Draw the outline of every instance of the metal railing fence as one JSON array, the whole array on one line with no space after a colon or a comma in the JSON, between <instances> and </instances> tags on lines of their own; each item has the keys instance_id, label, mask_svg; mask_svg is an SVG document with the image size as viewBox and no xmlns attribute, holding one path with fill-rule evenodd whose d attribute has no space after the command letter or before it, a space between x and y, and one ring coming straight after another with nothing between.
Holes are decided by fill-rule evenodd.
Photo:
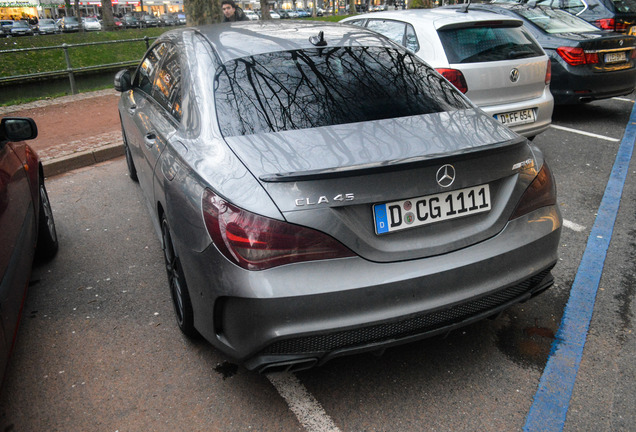
<instances>
[{"instance_id":1,"label":"metal railing fence","mask_svg":"<svg viewBox=\"0 0 636 432\"><path fill-rule=\"evenodd\" d=\"M66 64L66 69L10 76L6 77L0 77L0 85L7 83L32 79L47 78L53 78L68 75L72 94L78 94L77 86L75 82L75 73L89 71L104 70L118 66L132 66L138 64L139 59L105 64L94 65L74 68L71 61L71 55L68 48L122 43L145 42L146 50L150 47L150 41L157 38L145 36L142 38L108 41L73 44L64 44L55 46L43 47L25 48L9 50L0 50L0 54L17 53L34 51L53 50L59 49L63 50Z\"/></svg>"}]
</instances>

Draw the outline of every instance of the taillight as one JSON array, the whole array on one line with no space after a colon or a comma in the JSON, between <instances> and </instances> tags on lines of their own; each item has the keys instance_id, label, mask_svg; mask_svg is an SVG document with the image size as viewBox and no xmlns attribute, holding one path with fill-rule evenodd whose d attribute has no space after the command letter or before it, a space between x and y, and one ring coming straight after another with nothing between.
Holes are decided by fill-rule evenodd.
<instances>
[{"instance_id":1,"label":"taillight","mask_svg":"<svg viewBox=\"0 0 636 432\"><path fill-rule=\"evenodd\" d=\"M463 75L461 71L455 69L437 68L437 72L444 76L447 80L453 84L458 90L465 94L468 90L467 84Z\"/></svg>"},{"instance_id":2,"label":"taillight","mask_svg":"<svg viewBox=\"0 0 636 432\"><path fill-rule=\"evenodd\" d=\"M545 84L548 85L550 84L551 80L551 61L552 60L548 59L546 70L545 80Z\"/></svg>"},{"instance_id":3,"label":"taillight","mask_svg":"<svg viewBox=\"0 0 636 432\"><path fill-rule=\"evenodd\" d=\"M220 252L231 261L248 270L262 270L289 263L355 256L352 252L334 239L317 231L258 215L239 208L223 200L207 188L202 197L203 216L207 230Z\"/></svg>"},{"instance_id":4,"label":"taillight","mask_svg":"<svg viewBox=\"0 0 636 432\"><path fill-rule=\"evenodd\" d=\"M632 49L631 51L630 58L632 59L636 59L636 49Z\"/></svg>"},{"instance_id":5,"label":"taillight","mask_svg":"<svg viewBox=\"0 0 636 432\"><path fill-rule=\"evenodd\" d=\"M593 23L595 26L603 30L614 30L615 24L615 20L610 18L606 19L602 19L596 20Z\"/></svg>"},{"instance_id":6,"label":"taillight","mask_svg":"<svg viewBox=\"0 0 636 432\"><path fill-rule=\"evenodd\" d=\"M559 47L556 51L567 63L573 66L588 64L595 64L599 63L598 53L594 52L585 52L582 48L578 47Z\"/></svg>"},{"instance_id":7,"label":"taillight","mask_svg":"<svg viewBox=\"0 0 636 432\"><path fill-rule=\"evenodd\" d=\"M551 171L545 161L537 176L523 194L517 206L510 219L514 219L542 207L548 206L556 204L556 186Z\"/></svg>"}]
</instances>

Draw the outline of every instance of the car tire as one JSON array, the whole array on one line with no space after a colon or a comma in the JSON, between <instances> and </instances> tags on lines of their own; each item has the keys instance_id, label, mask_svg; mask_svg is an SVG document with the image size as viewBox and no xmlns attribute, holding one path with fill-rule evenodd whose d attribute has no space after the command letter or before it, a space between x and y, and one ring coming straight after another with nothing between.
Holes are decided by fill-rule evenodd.
<instances>
[{"instance_id":1,"label":"car tire","mask_svg":"<svg viewBox=\"0 0 636 432\"><path fill-rule=\"evenodd\" d=\"M40 261L47 261L53 258L57 252L59 247L59 243L55 226L52 210L44 182L44 178L40 177L39 188L39 209L38 232L38 237L36 249L36 259Z\"/></svg>"},{"instance_id":2,"label":"car tire","mask_svg":"<svg viewBox=\"0 0 636 432\"><path fill-rule=\"evenodd\" d=\"M127 142L126 135L122 126L122 136L125 154L126 160L130 178L135 182L138 182L138 177L136 169L129 146Z\"/></svg>"},{"instance_id":3,"label":"car tire","mask_svg":"<svg viewBox=\"0 0 636 432\"><path fill-rule=\"evenodd\" d=\"M165 265L172 299L176 318L179 329L189 338L195 338L199 335L194 327L193 310L185 278L179 258L175 251L166 217L163 214L161 224L163 249Z\"/></svg>"}]
</instances>

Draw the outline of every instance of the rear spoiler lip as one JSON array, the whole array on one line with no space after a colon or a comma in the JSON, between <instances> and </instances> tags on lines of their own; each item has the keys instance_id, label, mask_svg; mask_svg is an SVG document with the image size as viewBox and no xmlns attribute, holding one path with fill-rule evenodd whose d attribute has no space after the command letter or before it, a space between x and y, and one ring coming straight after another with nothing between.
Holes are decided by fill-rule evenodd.
<instances>
[{"instance_id":1,"label":"rear spoiler lip","mask_svg":"<svg viewBox=\"0 0 636 432\"><path fill-rule=\"evenodd\" d=\"M319 180L350 177L365 175L376 174L386 172L407 170L427 166L437 162L441 158L445 158L452 157L456 160L461 160L469 157L474 152L489 149L506 148L512 145L526 144L527 140L521 136L520 137L479 147L473 147L449 153L424 155L405 159L401 159L374 163L353 165L342 167L329 168L297 172L292 172L265 174L258 177L262 182L269 183L280 183L302 181Z\"/></svg>"}]
</instances>

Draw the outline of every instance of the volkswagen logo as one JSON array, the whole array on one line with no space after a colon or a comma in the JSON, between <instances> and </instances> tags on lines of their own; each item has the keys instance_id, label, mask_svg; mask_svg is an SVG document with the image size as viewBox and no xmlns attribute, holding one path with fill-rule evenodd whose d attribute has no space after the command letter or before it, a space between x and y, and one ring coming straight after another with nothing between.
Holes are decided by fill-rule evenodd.
<instances>
[{"instance_id":1,"label":"volkswagen logo","mask_svg":"<svg viewBox=\"0 0 636 432\"><path fill-rule=\"evenodd\" d=\"M516 83L519 79L519 70L515 68L513 68L510 73L509 79L510 77L511 82Z\"/></svg>"},{"instance_id":2,"label":"volkswagen logo","mask_svg":"<svg viewBox=\"0 0 636 432\"><path fill-rule=\"evenodd\" d=\"M452 185L455 179L456 174L455 169L451 164L444 165L437 171L436 176L437 183L442 187L448 187Z\"/></svg>"}]
</instances>

